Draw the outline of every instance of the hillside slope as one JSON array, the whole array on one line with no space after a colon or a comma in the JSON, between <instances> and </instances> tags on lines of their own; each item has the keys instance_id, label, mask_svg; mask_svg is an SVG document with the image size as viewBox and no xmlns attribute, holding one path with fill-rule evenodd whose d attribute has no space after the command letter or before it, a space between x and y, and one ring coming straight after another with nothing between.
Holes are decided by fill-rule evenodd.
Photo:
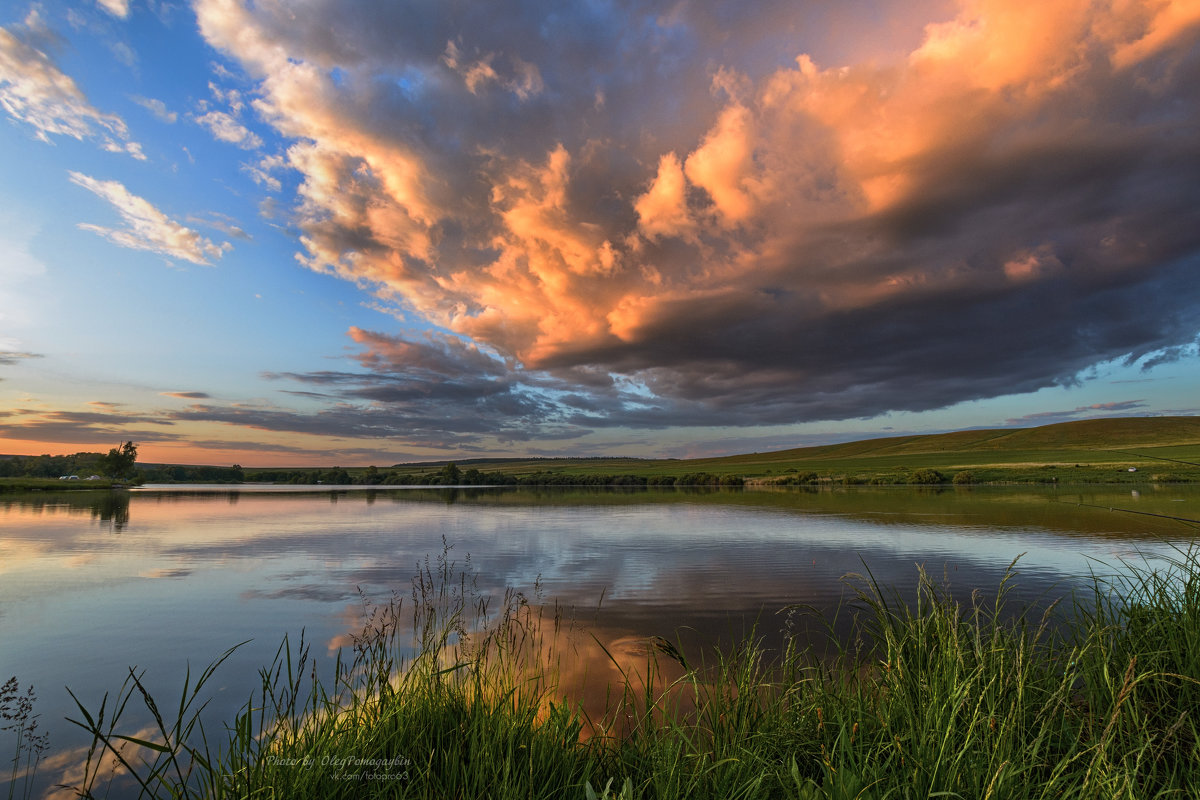
<instances>
[{"instance_id":1,"label":"hillside slope","mask_svg":"<svg viewBox=\"0 0 1200 800\"><path fill-rule=\"evenodd\" d=\"M1131 417L1073 421L1031 428L970 430L947 433L870 439L832 445L802 448L705 460L710 463L772 457L784 460L836 459L913 454L1019 451L1042 450L1068 450L1075 451L1171 447L1183 445L1200 445L1200 417Z\"/></svg>"},{"instance_id":2,"label":"hillside slope","mask_svg":"<svg viewBox=\"0 0 1200 800\"><path fill-rule=\"evenodd\" d=\"M740 472L749 477L795 472L816 472L826 478L839 476L886 482L904 482L903 473L925 468L951 473L965 470L978 471L977 479L985 481L1088 482L1118 480L1113 473L1152 470L1165 480L1200 480L1200 417L1144 417L1083 420L1022 429L991 429L873 439L823 446L680 462L680 468L717 472ZM1125 479L1148 480L1154 475L1139 475Z\"/></svg>"}]
</instances>

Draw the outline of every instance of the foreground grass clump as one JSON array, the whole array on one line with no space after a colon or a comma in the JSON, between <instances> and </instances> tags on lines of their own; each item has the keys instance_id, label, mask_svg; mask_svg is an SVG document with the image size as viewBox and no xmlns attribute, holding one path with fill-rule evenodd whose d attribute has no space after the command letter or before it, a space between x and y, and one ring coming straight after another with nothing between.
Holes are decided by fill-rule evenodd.
<instances>
[{"instance_id":1,"label":"foreground grass clump","mask_svg":"<svg viewBox=\"0 0 1200 800\"><path fill-rule=\"evenodd\" d=\"M282 645L256 694L218 742L198 725L195 703L213 668L183 692L175 721L166 722L134 672L107 715L79 707L98 754L118 758L148 797L659 798L1136 798L1200 796L1200 733L1194 713L1200 706L1200 557L1193 549L1162 568L1127 565L1115 579L1096 579L1092 591L1068 609L1051 608L1035 615L1005 602L1016 573L1011 571L995 597L958 601L922 573L916 598L895 598L869 577L859 580L853 636L841 640L825 625L825 640L810 648L797 636L786 637L781 649L769 651L754 637L699 664L664 638L649 640L640 667L597 641L603 659L620 676L599 708L580 702L563 679L586 650L559 613L545 616L521 594L512 593L494 610L444 555L415 578L410 617L399 601L367 611L366 623L328 685L321 683L305 646ZM134 697L151 708L159 733L138 737L118 733L120 713ZM91 768L80 795L102 794L102 782Z\"/></svg>"}]
</instances>

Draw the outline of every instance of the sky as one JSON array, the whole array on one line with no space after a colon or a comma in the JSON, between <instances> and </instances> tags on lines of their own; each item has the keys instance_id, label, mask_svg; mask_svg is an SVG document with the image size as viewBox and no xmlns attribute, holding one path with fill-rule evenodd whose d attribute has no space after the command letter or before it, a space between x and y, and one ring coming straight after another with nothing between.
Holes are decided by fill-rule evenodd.
<instances>
[{"instance_id":1,"label":"sky","mask_svg":"<svg viewBox=\"0 0 1200 800\"><path fill-rule=\"evenodd\" d=\"M5 2L0 20L0 454L75 453L137 442L141 461L257 465L359 465L501 456L693 457L762 451L884 435L1032 425L1104 416L1200 413L1200 4L1196 0L848 2L782 0L742 3L630 0L555 2L284 0Z\"/></svg>"}]
</instances>

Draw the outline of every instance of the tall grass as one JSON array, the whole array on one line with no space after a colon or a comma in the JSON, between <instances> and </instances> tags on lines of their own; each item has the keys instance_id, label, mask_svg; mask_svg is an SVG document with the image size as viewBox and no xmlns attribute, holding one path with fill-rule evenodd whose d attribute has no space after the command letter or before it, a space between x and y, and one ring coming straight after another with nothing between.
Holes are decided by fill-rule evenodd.
<instances>
[{"instance_id":1,"label":"tall grass","mask_svg":"<svg viewBox=\"0 0 1200 800\"><path fill-rule=\"evenodd\" d=\"M564 613L510 591L494 608L445 552L420 570L410 597L364 608L364 626L330 677L322 678L305 642L283 642L256 692L218 740L197 723L200 697L216 663L185 688L172 720L164 719L137 674L95 714L79 703L80 724L94 734L93 757L118 754L143 796L232 798L363 797L462 798L963 798L1143 798L1200 796L1200 591L1200 554L1190 549L1163 566L1127 564L1060 608L1016 609L1007 598L1017 574L1013 567L994 596L958 600L923 572L915 597L896 598L869 575L853 580L858 591L851 636L837 636L830 621L818 645L794 635L772 650L753 634L736 647L697 653L662 638L648 640L639 664L606 647L600 651L617 678L600 708L588 708L562 679L586 649ZM120 733L119 722L131 698L147 706L156 722L154 735ZM91 769L79 795L102 795L105 781Z\"/></svg>"},{"instance_id":2,"label":"tall grass","mask_svg":"<svg viewBox=\"0 0 1200 800\"><path fill-rule=\"evenodd\" d=\"M42 757L49 746L49 735L38 730L38 715L34 713L36 694L31 684L22 692L17 677L13 676L0 686L0 732L11 732L15 741L11 762L7 777L8 788L7 797L11 800L17 796L18 780L22 787L20 798L29 798L33 789L33 779ZM0 779L6 777L0 771Z\"/></svg>"}]
</instances>

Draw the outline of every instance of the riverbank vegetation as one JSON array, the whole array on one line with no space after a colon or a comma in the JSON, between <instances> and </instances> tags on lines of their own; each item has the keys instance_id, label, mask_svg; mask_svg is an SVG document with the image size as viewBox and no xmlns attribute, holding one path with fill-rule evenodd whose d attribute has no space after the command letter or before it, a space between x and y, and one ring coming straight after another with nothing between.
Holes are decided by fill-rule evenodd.
<instances>
[{"instance_id":1,"label":"riverbank vegetation","mask_svg":"<svg viewBox=\"0 0 1200 800\"><path fill-rule=\"evenodd\" d=\"M0 491L80 490L108 489L116 485L126 485L141 482L136 467L137 447L131 440L105 453L82 452L71 455L11 456L0 456Z\"/></svg>"},{"instance_id":2,"label":"riverbank vegetation","mask_svg":"<svg viewBox=\"0 0 1200 800\"><path fill-rule=\"evenodd\" d=\"M1182 551L1172 563L1122 565L1113 577L1096 577L1092 590L1051 609L1014 608L1006 598L1020 574L1011 570L996 596L959 600L925 574L914 597L898 598L867 575L857 580L850 636L835 635L833 621L789 608L782 644L770 647L753 635L735 647L696 653L683 641L648 639L640 663L601 646L604 659L622 675L599 708L580 702L566 684L582 648L563 611L512 592L494 603L474 592L471 577L448 559L448 550L415 578L411 597L367 609L352 646L323 679L305 643L284 643L241 712L220 736L198 724L199 708L219 661L183 688L178 704L152 700L136 670L115 697L80 705L76 721L95 736L79 792L101 797L107 788L99 767L104 758L120 764L126 781L155 797L672 798L1130 798L1195 797L1200 791L1200 611L1200 554ZM140 703L148 710L154 733L129 732L122 717Z\"/></svg>"},{"instance_id":3,"label":"riverbank vegetation","mask_svg":"<svg viewBox=\"0 0 1200 800\"><path fill-rule=\"evenodd\" d=\"M102 478L79 480L62 480L55 478L25 477L2 477L0 481L0 492L86 491L107 490L112 488L113 484L111 480Z\"/></svg>"}]
</instances>

